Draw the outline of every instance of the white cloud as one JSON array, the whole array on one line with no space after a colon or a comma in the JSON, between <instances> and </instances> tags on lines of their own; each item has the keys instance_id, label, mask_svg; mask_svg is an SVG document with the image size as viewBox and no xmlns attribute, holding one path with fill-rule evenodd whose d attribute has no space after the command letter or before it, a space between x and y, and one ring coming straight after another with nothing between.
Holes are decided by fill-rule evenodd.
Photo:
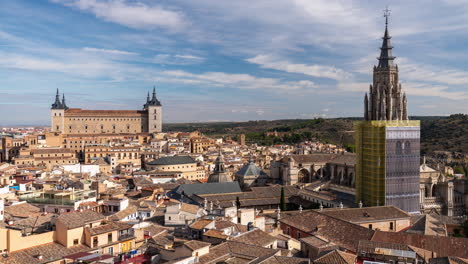
<instances>
[{"instance_id":1,"label":"white cloud","mask_svg":"<svg viewBox=\"0 0 468 264\"><path fill-rule=\"evenodd\" d=\"M270 69L278 70L287 72L292 73L298 73L321 78L327 78L337 80L349 79L353 76L350 73L332 66L320 65L295 64L284 60L275 59L270 55L259 55L255 57L245 60L251 63L260 65L260 67Z\"/></svg>"},{"instance_id":2,"label":"white cloud","mask_svg":"<svg viewBox=\"0 0 468 264\"><path fill-rule=\"evenodd\" d=\"M258 115L262 115L266 112L263 110L257 110L256 113Z\"/></svg>"},{"instance_id":3,"label":"white cloud","mask_svg":"<svg viewBox=\"0 0 468 264\"><path fill-rule=\"evenodd\" d=\"M185 65L202 63L204 60L204 58L198 56L192 55L183 55L175 54L177 55L165 54L157 54L151 61L154 63L160 64L177 65Z\"/></svg>"},{"instance_id":4,"label":"white cloud","mask_svg":"<svg viewBox=\"0 0 468 264\"><path fill-rule=\"evenodd\" d=\"M103 0L51 0L54 2L77 8L83 11L91 12L97 17L105 20L123 25L128 27L140 29L165 28L173 30L179 30L185 27L187 23L182 13L178 11L174 11L166 9L161 6L150 6L140 2L117 0L113 1Z\"/></svg>"},{"instance_id":5,"label":"white cloud","mask_svg":"<svg viewBox=\"0 0 468 264\"><path fill-rule=\"evenodd\" d=\"M111 54L118 55L138 55L138 53L125 51L113 49L104 49L89 47L85 47L84 46L83 51L90 52L95 52Z\"/></svg>"},{"instance_id":6,"label":"white cloud","mask_svg":"<svg viewBox=\"0 0 468 264\"><path fill-rule=\"evenodd\" d=\"M429 96L445 98L453 100L468 100L468 92L464 91L451 91L448 86L432 84L422 83L416 83L410 82L412 83L403 83L402 86L408 95L421 96Z\"/></svg>"},{"instance_id":7,"label":"white cloud","mask_svg":"<svg viewBox=\"0 0 468 264\"><path fill-rule=\"evenodd\" d=\"M174 57L179 58L193 60L204 60L204 58L202 57L191 55L180 55L176 54L178 55L174 55Z\"/></svg>"},{"instance_id":8,"label":"white cloud","mask_svg":"<svg viewBox=\"0 0 468 264\"><path fill-rule=\"evenodd\" d=\"M306 80L296 81L286 81L274 78L264 78L253 76L249 74L235 74L220 72L208 72L200 74L189 73L189 72L178 70L173 71L164 71L160 74L167 76L167 81L178 82L183 82L188 81L208 84L213 86L226 87L232 87L240 89L268 89L272 92L279 91L283 92L287 91L291 92L296 90L305 91L305 92L309 89L313 89L318 87L311 81Z\"/></svg>"}]
</instances>

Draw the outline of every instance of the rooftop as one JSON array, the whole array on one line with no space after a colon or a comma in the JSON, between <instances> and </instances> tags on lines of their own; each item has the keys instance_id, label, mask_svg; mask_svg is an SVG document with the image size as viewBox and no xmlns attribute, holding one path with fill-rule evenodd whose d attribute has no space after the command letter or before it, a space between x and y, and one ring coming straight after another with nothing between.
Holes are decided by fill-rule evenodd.
<instances>
[{"instance_id":1,"label":"rooftop","mask_svg":"<svg viewBox=\"0 0 468 264\"><path fill-rule=\"evenodd\" d=\"M152 161L147 164L152 165L172 165L187 164L196 163L196 162L192 157L188 156L173 156L171 157L162 157Z\"/></svg>"},{"instance_id":2,"label":"rooftop","mask_svg":"<svg viewBox=\"0 0 468 264\"><path fill-rule=\"evenodd\" d=\"M57 222L61 222L62 223L69 229L77 228L83 226L88 223L96 222L104 219L105 218L102 214L89 210L85 210L81 212L79 211L65 213L61 215L57 218Z\"/></svg>"},{"instance_id":3,"label":"rooftop","mask_svg":"<svg viewBox=\"0 0 468 264\"><path fill-rule=\"evenodd\" d=\"M394 206L380 206L376 207L350 208L334 208L324 209L320 212L324 214L354 223L370 222L375 221L381 220L396 219L406 218L410 219L411 215L404 211Z\"/></svg>"}]
</instances>

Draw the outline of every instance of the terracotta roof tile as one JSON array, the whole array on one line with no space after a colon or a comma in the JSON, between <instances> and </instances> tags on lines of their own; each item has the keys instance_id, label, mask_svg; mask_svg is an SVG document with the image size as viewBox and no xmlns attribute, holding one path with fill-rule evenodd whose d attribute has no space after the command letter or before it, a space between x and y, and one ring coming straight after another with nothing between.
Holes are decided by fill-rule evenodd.
<instances>
[{"instance_id":1,"label":"terracotta roof tile","mask_svg":"<svg viewBox=\"0 0 468 264\"><path fill-rule=\"evenodd\" d=\"M334 250L318 258L313 261L314 264L354 264L355 262L356 256L352 254L346 253L342 251L336 250Z\"/></svg>"},{"instance_id":2,"label":"terracotta roof tile","mask_svg":"<svg viewBox=\"0 0 468 264\"><path fill-rule=\"evenodd\" d=\"M95 212L91 210L85 210L81 212L79 211L65 213L59 216L57 219L58 222L62 222L69 229L77 228L78 227L83 226L88 223L95 222L102 220L105 218L102 214Z\"/></svg>"}]
</instances>

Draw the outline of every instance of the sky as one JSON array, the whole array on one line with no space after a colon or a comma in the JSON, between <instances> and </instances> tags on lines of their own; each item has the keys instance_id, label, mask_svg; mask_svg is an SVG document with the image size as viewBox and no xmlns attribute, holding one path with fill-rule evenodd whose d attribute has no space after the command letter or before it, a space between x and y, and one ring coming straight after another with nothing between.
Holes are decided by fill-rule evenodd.
<instances>
[{"instance_id":1,"label":"sky","mask_svg":"<svg viewBox=\"0 0 468 264\"><path fill-rule=\"evenodd\" d=\"M50 109L57 88L66 95L67 106L88 109L141 109L147 94L155 85L158 99L163 103L163 122L243 121L327 117L347 117L362 116L364 95L372 81L372 68L377 62L385 24L383 10L388 6L391 11L389 26L401 83L408 96L409 115L447 115L455 113L468 113L468 0L395 0L389 1L349 0L115 0L0 0L0 125L48 125L50 121Z\"/></svg>"}]
</instances>

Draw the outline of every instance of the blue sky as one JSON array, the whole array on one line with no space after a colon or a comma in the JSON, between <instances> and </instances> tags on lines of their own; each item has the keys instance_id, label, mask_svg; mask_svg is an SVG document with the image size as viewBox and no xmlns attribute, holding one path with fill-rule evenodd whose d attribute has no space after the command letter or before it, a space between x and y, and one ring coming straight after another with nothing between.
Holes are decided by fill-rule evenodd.
<instances>
[{"instance_id":1,"label":"blue sky","mask_svg":"<svg viewBox=\"0 0 468 264\"><path fill-rule=\"evenodd\" d=\"M408 95L410 115L443 115L468 112L468 47L468 0L419 1L283 0L195 0L2 0L0 5L0 125L36 124L49 124L49 107L53 101L56 87L65 93L69 106L93 109L140 109L145 100L147 91L156 85L158 96L162 102L164 122L220 121L353 116L361 116L363 96L372 81L372 67L376 63L384 27L383 9L388 5L392 12L390 19L390 33L400 71L400 80Z\"/></svg>"}]
</instances>

